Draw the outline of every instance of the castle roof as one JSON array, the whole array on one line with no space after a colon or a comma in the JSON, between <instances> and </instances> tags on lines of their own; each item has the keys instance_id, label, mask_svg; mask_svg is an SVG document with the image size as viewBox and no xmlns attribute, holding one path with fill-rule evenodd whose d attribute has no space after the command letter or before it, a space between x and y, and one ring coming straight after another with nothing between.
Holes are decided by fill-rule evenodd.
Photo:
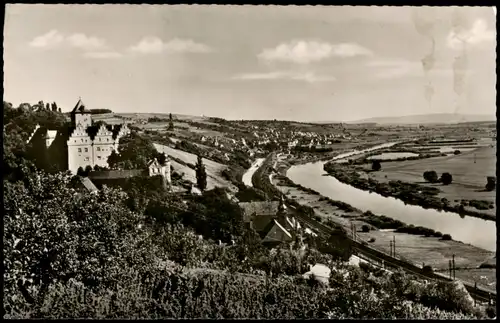
<instances>
[{"instance_id":1,"label":"castle roof","mask_svg":"<svg viewBox=\"0 0 500 323\"><path fill-rule=\"evenodd\" d=\"M79 113L83 114L88 113L90 114L91 112L88 110L86 108L84 104L80 98L72 111L72 114Z\"/></svg>"}]
</instances>

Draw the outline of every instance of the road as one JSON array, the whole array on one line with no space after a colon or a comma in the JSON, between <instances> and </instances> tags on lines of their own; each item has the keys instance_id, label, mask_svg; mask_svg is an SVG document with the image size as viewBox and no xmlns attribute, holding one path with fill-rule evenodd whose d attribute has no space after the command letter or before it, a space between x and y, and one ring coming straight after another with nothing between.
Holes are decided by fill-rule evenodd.
<instances>
[{"instance_id":1,"label":"road","mask_svg":"<svg viewBox=\"0 0 500 323\"><path fill-rule=\"evenodd\" d=\"M429 280L451 281L447 276L439 273L424 273L422 269L414 265L393 257L375 249L358 241L353 240L349 238L353 244L354 253L361 258L367 260L373 265L380 267L397 269L399 268L422 279ZM320 223L319 222L297 212L295 215L300 222L314 229L319 233L328 236L332 235L333 229ZM464 282L462 282L469 293L473 298L479 301L488 302L489 300L489 294L496 302L496 292L494 293L476 288ZM266 166L263 161L260 167ZM291 209L295 209L293 206L288 204ZM257 188L265 190L264 186ZM270 185L273 185L271 181Z\"/></svg>"},{"instance_id":2,"label":"road","mask_svg":"<svg viewBox=\"0 0 500 323\"><path fill-rule=\"evenodd\" d=\"M263 162L264 162L265 158L260 158L256 159L249 169L243 174L242 178L242 182L247 186L253 187L252 180L252 178L256 170L257 171L259 169Z\"/></svg>"}]
</instances>

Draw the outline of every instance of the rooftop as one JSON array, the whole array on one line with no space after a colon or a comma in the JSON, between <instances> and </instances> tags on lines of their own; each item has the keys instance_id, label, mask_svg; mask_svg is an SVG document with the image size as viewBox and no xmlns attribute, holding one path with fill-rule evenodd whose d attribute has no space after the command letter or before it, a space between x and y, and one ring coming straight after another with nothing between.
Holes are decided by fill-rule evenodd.
<instances>
[{"instance_id":1,"label":"rooftop","mask_svg":"<svg viewBox=\"0 0 500 323\"><path fill-rule=\"evenodd\" d=\"M72 111L72 113L92 113L88 110L87 110L84 104L80 98Z\"/></svg>"}]
</instances>

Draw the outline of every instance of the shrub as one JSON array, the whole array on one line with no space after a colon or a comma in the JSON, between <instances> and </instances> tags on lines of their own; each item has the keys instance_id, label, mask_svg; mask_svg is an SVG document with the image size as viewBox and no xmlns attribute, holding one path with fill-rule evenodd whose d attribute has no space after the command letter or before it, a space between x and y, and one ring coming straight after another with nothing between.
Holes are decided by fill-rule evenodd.
<instances>
[{"instance_id":1,"label":"shrub","mask_svg":"<svg viewBox=\"0 0 500 323\"><path fill-rule=\"evenodd\" d=\"M448 185L452 183L452 175L450 173L446 172L444 173L443 173L441 177L441 181L443 184L444 185Z\"/></svg>"},{"instance_id":2,"label":"shrub","mask_svg":"<svg viewBox=\"0 0 500 323\"><path fill-rule=\"evenodd\" d=\"M461 152L460 150L455 150L454 153L454 155L458 155L462 153Z\"/></svg>"},{"instance_id":3,"label":"shrub","mask_svg":"<svg viewBox=\"0 0 500 323\"><path fill-rule=\"evenodd\" d=\"M443 235L440 231L436 231L434 234L435 237L442 237Z\"/></svg>"},{"instance_id":4,"label":"shrub","mask_svg":"<svg viewBox=\"0 0 500 323\"><path fill-rule=\"evenodd\" d=\"M427 274L431 274L433 273L433 269L432 266L428 265L425 265L422 270L423 270L423 273Z\"/></svg>"},{"instance_id":5,"label":"shrub","mask_svg":"<svg viewBox=\"0 0 500 323\"><path fill-rule=\"evenodd\" d=\"M442 235L442 240L452 240L452 238L450 234L446 234Z\"/></svg>"},{"instance_id":6,"label":"shrub","mask_svg":"<svg viewBox=\"0 0 500 323\"><path fill-rule=\"evenodd\" d=\"M469 201L469 206L473 207L479 210L485 210L489 209L490 203L489 201L481 200L473 200Z\"/></svg>"},{"instance_id":7,"label":"shrub","mask_svg":"<svg viewBox=\"0 0 500 323\"><path fill-rule=\"evenodd\" d=\"M490 318L494 318L496 317L496 313L497 311L495 306L493 306L489 305L486 309L486 315Z\"/></svg>"},{"instance_id":8,"label":"shrub","mask_svg":"<svg viewBox=\"0 0 500 323\"><path fill-rule=\"evenodd\" d=\"M362 232L366 232L365 233L370 231L370 227L367 225L363 225L362 228Z\"/></svg>"},{"instance_id":9,"label":"shrub","mask_svg":"<svg viewBox=\"0 0 500 323\"><path fill-rule=\"evenodd\" d=\"M485 185L485 189L488 191L492 191L496 189L496 177L492 176L488 176L487 179L487 184Z\"/></svg>"},{"instance_id":10,"label":"shrub","mask_svg":"<svg viewBox=\"0 0 500 323\"><path fill-rule=\"evenodd\" d=\"M377 240L373 237L371 238L370 238L368 242L372 243L376 241Z\"/></svg>"},{"instance_id":11,"label":"shrub","mask_svg":"<svg viewBox=\"0 0 500 323\"><path fill-rule=\"evenodd\" d=\"M374 160L372 163L372 170L374 171L378 171L382 169L381 164L379 160Z\"/></svg>"}]
</instances>

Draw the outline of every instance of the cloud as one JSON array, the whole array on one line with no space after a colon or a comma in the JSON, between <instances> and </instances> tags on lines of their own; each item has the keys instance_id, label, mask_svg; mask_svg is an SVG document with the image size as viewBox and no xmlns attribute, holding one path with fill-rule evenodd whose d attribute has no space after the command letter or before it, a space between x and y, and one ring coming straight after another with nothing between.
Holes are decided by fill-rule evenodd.
<instances>
[{"instance_id":1,"label":"cloud","mask_svg":"<svg viewBox=\"0 0 500 323\"><path fill-rule=\"evenodd\" d=\"M234 80L246 81L257 80L281 80L304 81L309 83L322 82L328 82L337 80L334 76L317 75L311 72L303 73L290 72L280 71L275 71L277 72L261 73L250 73L237 75L232 78Z\"/></svg>"},{"instance_id":2,"label":"cloud","mask_svg":"<svg viewBox=\"0 0 500 323\"><path fill-rule=\"evenodd\" d=\"M368 73L378 79L395 79L403 77L420 77L425 75L422 61L414 61L399 59L394 59L390 60L374 60L367 62L365 66L375 71ZM440 76L451 75L452 71L451 69L444 66L440 65L427 72L433 75Z\"/></svg>"},{"instance_id":3,"label":"cloud","mask_svg":"<svg viewBox=\"0 0 500 323\"><path fill-rule=\"evenodd\" d=\"M30 46L40 48L53 48L61 45L71 47L77 48L85 50L96 50L103 49L107 48L106 41L103 39L86 35L82 33L78 33L70 35L66 35L54 29L50 31L43 35L34 38L29 44Z\"/></svg>"},{"instance_id":4,"label":"cloud","mask_svg":"<svg viewBox=\"0 0 500 323\"><path fill-rule=\"evenodd\" d=\"M278 61L291 62L301 64L306 64L323 60L332 57L340 57L371 56L373 52L357 44L353 43L330 44L325 42L297 40L287 43L283 43L274 48L265 49L257 56L261 59L268 61Z\"/></svg>"},{"instance_id":5,"label":"cloud","mask_svg":"<svg viewBox=\"0 0 500 323\"><path fill-rule=\"evenodd\" d=\"M59 32L56 30L51 30L45 34L34 38L29 44L30 46L40 48L44 48L53 47L60 44L64 41L65 37Z\"/></svg>"},{"instance_id":6,"label":"cloud","mask_svg":"<svg viewBox=\"0 0 500 323\"><path fill-rule=\"evenodd\" d=\"M123 57L123 55L122 53L110 51L111 52L88 52L84 54L84 57L94 59L115 59Z\"/></svg>"},{"instance_id":7,"label":"cloud","mask_svg":"<svg viewBox=\"0 0 500 323\"><path fill-rule=\"evenodd\" d=\"M367 66L376 70L373 74L376 78L383 79L392 79L412 75L423 75L423 68L421 62L401 60L378 60L374 61L367 62Z\"/></svg>"},{"instance_id":8,"label":"cloud","mask_svg":"<svg viewBox=\"0 0 500 323\"><path fill-rule=\"evenodd\" d=\"M448 35L447 40L447 44L449 48L456 49L461 49L465 45L473 45L496 40L496 33L494 29L489 29L485 21L480 19L474 22L470 29L456 29L451 31Z\"/></svg>"},{"instance_id":9,"label":"cloud","mask_svg":"<svg viewBox=\"0 0 500 323\"><path fill-rule=\"evenodd\" d=\"M175 53L206 53L211 51L211 48L206 45L194 42L193 40L185 39L180 39L176 38L168 42L163 42L160 38L148 36L143 38L139 43L131 47L128 49L132 52L143 54Z\"/></svg>"},{"instance_id":10,"label":"cloud","mask_svg":"<svg viewBox=\"0 0 500 323\"><path fill-rule=\"evenodd\" d=\"M67 36L67 41L71 46L85 50L92 50L103 49L107 47L106 44L106 40L95 37L91 37L84 35L86 34L79 33L78 34L74 34L68 37Z\"/></svg>"}]
</instances>

